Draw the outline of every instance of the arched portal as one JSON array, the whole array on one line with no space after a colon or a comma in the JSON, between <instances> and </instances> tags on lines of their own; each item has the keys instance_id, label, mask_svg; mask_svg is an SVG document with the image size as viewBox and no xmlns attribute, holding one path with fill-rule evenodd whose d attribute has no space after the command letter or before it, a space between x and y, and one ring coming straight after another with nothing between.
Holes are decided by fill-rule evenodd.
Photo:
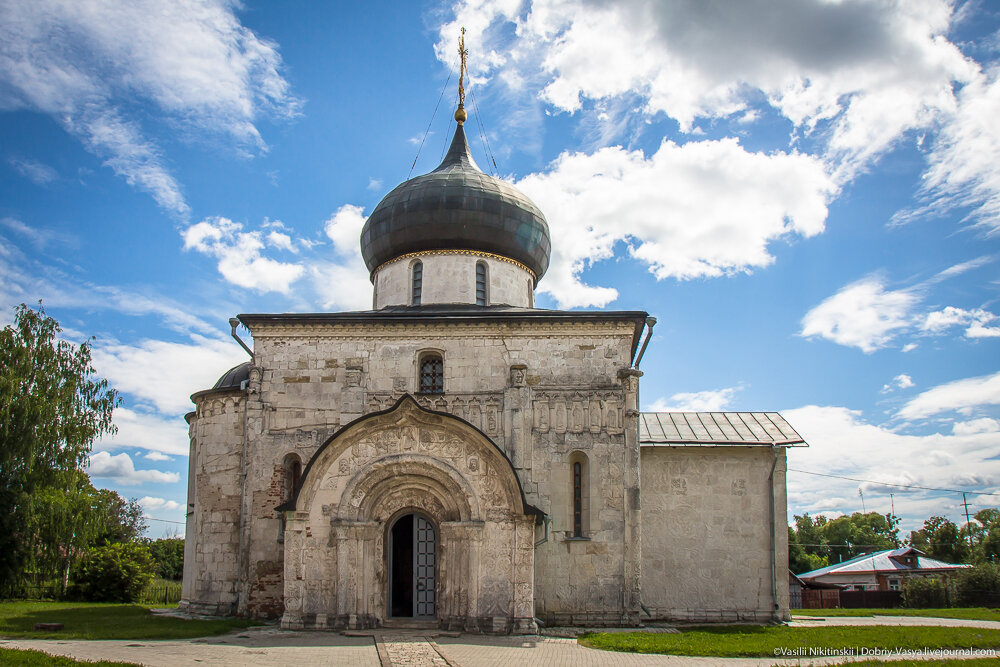
<instances>
[{"instance_id":1,"label":"arched portal","mask_svg":"<svg viewBox=\"0 0 1000 667\"><path fill-rule=\"evenodd\" d=\"M344 427L314 454L304 473L296 497L282 508L286 518L283 628L349 628L378 627L388 618L434 619L443 629L496 632L531 631L534 627L534 527L537 510L527 504L517 475L504 453L485 434L458 417L421 408L410 396L404 396L389 410L370 414Z\"/></svg>"},{"instance_id":2,"label":"arched portal","mask_svg":"<svg viewBox=\"0 0 1000 667\"><path fill-rule=\"evenodd\" d=\"M396 518L389 529L387 542L388 566L388 616L395 618L411 618L419 620L436 619L438 542L437 531L432 521L421 513L410 512Z\"/></svg>"}]
</instances>

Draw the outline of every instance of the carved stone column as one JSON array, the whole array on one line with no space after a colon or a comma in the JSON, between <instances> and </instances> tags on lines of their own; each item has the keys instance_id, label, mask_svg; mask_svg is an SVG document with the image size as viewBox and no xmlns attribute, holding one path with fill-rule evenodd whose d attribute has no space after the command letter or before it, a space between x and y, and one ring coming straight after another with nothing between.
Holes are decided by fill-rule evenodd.
<instances>
[{"instance_id":1,"label":"carved stone column","mask_svg":"<svg viewBox=\"0 0 1000 667\"><path fill-rule=\"evenodd\" d=\"M531 394L531 390L526 383L527 366L523 364L515 364L510 366L510 383L504 394L504 437L507 451L516 470L531 470L533 456Z\"/></svg>"},{"instance_id":2,"label":"carved stone column","mask_svg":"<svg viewBox=\"0 0 1000 667\"><path fill-rule=\"evenodd\" d=\"M484 521L451 521L440 523L439 601L438 617L445 629L453 630L478 631L479 570L483 539Z\"/></svg>"},{"instance_id":3,"label":"carved stone column","mask_svg":"<svg viewBox=\"0 0 1000 667\"><path fill-rule=\"evenodd\" d=\"M331 542L335 544L336 554L337 588L334 618L327 621L334 627L344 627L351 629L374 627L378 613L369 606L375 586L374 576L375 568L375 538L381 525L377 522L342 520L332 520L331 525Z\"/></svg>"},{"instance_id":4,"label":"carved stone column","mask_svg":"<svg viewBox=\"0 0 1000 667\"><path fill-rule=\"evenodd\" d=\"M515 537L513 571L514 596L512 626L511 630L516 634L535 634L539 630L534 620L534 536L535 516L521 516L515 518Z\"/></svg>"},{"instance_id":5,"label":"carved stone column","mask_svg":"<svg viewBox=\"0 0 1000 667\"><path fill-rule=\"evenodd\" d=\"M294 630L302 629L304 625L303 618L303 606L305 597L302 555L304 551L304 541L305 529L308 518L307 513L287 512L285 519L286 523L284 537L284 611L281 621L281 629Z\"/></svg>"}]
</instances>

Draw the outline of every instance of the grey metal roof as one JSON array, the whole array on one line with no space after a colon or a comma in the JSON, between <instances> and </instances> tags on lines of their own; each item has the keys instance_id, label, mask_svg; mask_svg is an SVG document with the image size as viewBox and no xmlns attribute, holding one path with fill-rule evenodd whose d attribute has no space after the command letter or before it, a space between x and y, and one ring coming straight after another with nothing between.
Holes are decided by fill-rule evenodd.
<instances>
[{"instance_id":1,"label":"grey metal roof","mask_svg":"<svg viewBox=\"0 0 1000 667\"><path fill-rule=\"evenodd\" d=\"M441 164L431 172L406 181L387 194L371 213L362 230L361 249L369 272L397 256L413 252L454 249L484 251L513 259L529 267L539 280L548 268L551 244L547 223L542 213L534 203L510 184L480 171L472 158L462 124L458 125L450 149Z\"/></svg>"},{"instance_id":2,"label":"grey metal roof","mask_svg":"<svg viewBox=\"0 0 1000 667\"><path fill-rule=\"evenodd\" d=\"M235 366L224 373L217 381L212 388L196 392L191 396L192 400L205 395L218 392L229 392L235 390L241 390L243 387L243 382L249 379L249 373L252 362L248 361Z\"/></svg>"},{"instance_id":3,"label":"grey metal roof","mask_svg":"<svg viewBox=\"0 0 1000 667\"><path fill-rule=\"evenodd\" d=\"M222 375L212 388L212 390L237 389L241 387L242 382L249 379L249 370L252 362L248 361L240 364L232 368Z\"/></svg>"},{"instance_id":4,"label":"grey metal roof","mask_svg":"<svg viewBox=\"0 0 1000 667\"><path fill-rule=\"evenodd\" d=\"M790 446L807 444L778 412L642 412L639 421L639 438L641 446L728 446L769 445Z\"/></svg>"},{"instance_id":5,"label":"grey metal roof","mask_svg":"<svg viewBox=\"0 0 1000 667\"><path fill-rule=\"evenodd\" d=\"M878 572L884 573L943 570L948 570L972 567L967 564L953 564L937 560L929 557L919 550L911 548L886 550L860 555L849 560L797 575L800 579L807 580L817 577L834 574L848 574ZM916 556L917 563L911 566L896 558L911 552Z\"/></svg>"}]
</instances>

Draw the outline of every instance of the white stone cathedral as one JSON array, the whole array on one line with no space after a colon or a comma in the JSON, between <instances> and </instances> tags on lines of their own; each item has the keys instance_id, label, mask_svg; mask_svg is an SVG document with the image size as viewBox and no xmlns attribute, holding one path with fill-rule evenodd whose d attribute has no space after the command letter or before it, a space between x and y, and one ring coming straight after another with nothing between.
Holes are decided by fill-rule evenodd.
<instances>
[{"instance_id":1,"label":"white stone cathedral","mask_svg":"<svg viewBox=\"0 0 1000 667\"><path fill-rule=\"evenodd\" d=\"M788 618L785 448L803 441L778 413L639 413L639 359L654 321L641 311L561 311L534 309L533 294L549 263L550 237L543 213L512 185L481 172L469 153L460 105L452 145L438 169L398 185L373 209L360 241L375 292L372 311L298 314L242 314L236 319L253 334L252 359L224 374L213 388L192 395L196 409L188 415L191 443L182 608L205 613L280 619L284 628L371 628L403 624L492 633L534 632L540 624L633 626L649 620L769 622Z\"/></svg>"}]
</instances>

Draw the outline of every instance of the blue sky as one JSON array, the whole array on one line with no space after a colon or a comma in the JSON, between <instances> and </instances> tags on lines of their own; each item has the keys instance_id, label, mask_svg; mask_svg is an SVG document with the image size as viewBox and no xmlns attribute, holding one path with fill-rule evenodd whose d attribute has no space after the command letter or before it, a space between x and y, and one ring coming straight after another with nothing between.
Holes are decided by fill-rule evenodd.
<instances>
[{"instance_id":1,"label":"blue sky","mask_svg":"<svg viewBox=\"0 0 1000 667\"><path fill-rule=\"evenodd\" d=\"M478 164L514 183L541 207L553 233L553 258L535 301L540 308L645 309L660 321L642 364L644 409L780 410L812 445L789 453L789 468L872 480L861 482L789 472L789 514L849 512L866 509L899 514L908 530L935 513L960 520L961 494L892 487L884 483L968 490L972 511L999 503L1000 474L1000 129L1000 6L986 2L757 0L734 3L466 0L455 3L320 3L300 2L4 0L0 4L0 304L5 324L17 303L42 301L74 341L93 336L95 365L123 394L116 437L96 444L90 471L95 483L143 501L154 537L183 531L186 473L188 397L247 356L228 336L227 318L241 312L331 311L369 308L371 291L357 241L365 216L396 183L436 167L454 127L458 26L465 26L470 59L470 137Z\"/></svg>"}]
</instances>

